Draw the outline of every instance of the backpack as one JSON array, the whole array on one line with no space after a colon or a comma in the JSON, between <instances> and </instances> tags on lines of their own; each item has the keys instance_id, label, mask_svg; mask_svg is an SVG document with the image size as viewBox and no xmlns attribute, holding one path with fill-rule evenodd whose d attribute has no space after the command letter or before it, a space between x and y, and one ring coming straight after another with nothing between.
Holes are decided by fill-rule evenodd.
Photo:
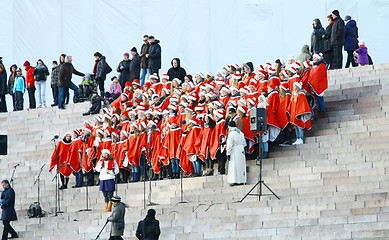
<instances>
[{"instance_id":1,"label":"backpack","mask_svg":"<svg viewBox=\"0 0 389 240\"><path fill-rule=\"evenodd\" d=\"M42 210L40 204L37 202L35 202L29 206L28 211L27 213L29 218L40 217L44 216L44 213L43 215Z\"/></svg>"},{"instance_id":2,"label":"backpack","mask_svg":"<svg viewBox=\"0 0 389 240\"><path fill-rule=\"evenodd\" d=\"M108 73L112 72L112 69L108 64L107 62L106 65L107 65L105 70L105 74L110 74Z\"/></svg>"}]
</instances>

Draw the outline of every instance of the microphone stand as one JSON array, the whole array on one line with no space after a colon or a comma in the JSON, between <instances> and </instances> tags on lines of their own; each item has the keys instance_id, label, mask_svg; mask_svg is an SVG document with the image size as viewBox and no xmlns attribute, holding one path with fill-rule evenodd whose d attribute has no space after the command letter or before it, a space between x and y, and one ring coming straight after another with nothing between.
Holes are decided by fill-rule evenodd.
<instances>
[{"instance_id":1,"label":"microphone stand","mask_svg":"<svg viewBox=\"0 0 389 240\"><path fill-rule=\"evenodd\" d=\"M89 194L88 187L89 185L87 180L86 189L86 208L84 209L79 210L79 212L90 211L91 211L93 210L89 208ZM84 154L85 152L84 156L85 158L87 157L86 150L86 143L84 140L84 151L85 149Z\"/></svg>"},{"instance_id":2,"label":"microphone stand","mask_svg":"<svg viewBox=\"0 0 389 240\"><path fill-rule=\"evenodd\" d=\"M182 203L189 203L186 201L184 201L183 196L184 195L183 192L183 175L184 173L182 168L180 165L180 201L178 203L184 204ZM181 123L180 137L180 141L179 146L180 152L179 161L182 161L182 133L183 135L182 129L182 125Z\"/></svg>"},{"instance_id":3,"label":"microphone stand","mask_svg":"<svg viewBox=\"0 0 389 240\"><path fill-rule=\"evenodd\" d=\"M16 164L13 168L13 172L10 180L10 186L12 187L13 182L14 180L14 176L16 169L19 165L20 164Z\"/></svg>"},{"instance_id":4,"label":"microphone stand","mask_svg":"<svg viewBox=\"0 0 389 240\"><path fill-rule=\"evenodd\" d=\"M34 183L34 186L37 182L38 183L38 187L37 189L38 193L37 202L40 207L40 176L42 172L45 165L46 164L43 164L36 179ZM39 224L41 224L41 215L43 214L39 214Z\"/></svg>"},{"instance_id":5,"label":"microphone stand","mask_svg":"<svg viewBox=\"0 0 389 240\"><path fill-rule=\"evenodd\" d=\"M152 167L152 163L150 150L151 134L153 134L151 129L150 132L148 146L148 155L150 167L149 170L149 204L148 202L147 206L153 206L158 205L158 204L151 201L152 193L151 181Z\"/></svg>"},{"instance_id":6,"label":"microphone stand","mask_svg":"<svg viewBox=\"0 0 389 240\"><path fill-rule=\"evenodd\" d=\"M62 167L66 162L62 163L61 167L60 165L59 167L59 157L58 152L56 139L54 137L53 142L54 140L54 145L56 156L57 164L57 171L52 181L56 180L56 198L55 215L53 216L58 216L59 213L63 213L64 212L60 210L60 196L59 185L59 181L58 176Z\"/></svg>"}]
</instances>

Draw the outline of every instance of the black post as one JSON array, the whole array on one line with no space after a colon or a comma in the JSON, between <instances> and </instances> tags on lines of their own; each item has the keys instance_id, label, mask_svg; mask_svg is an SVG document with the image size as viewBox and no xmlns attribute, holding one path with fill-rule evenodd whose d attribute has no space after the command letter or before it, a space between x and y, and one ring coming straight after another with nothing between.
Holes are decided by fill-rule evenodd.
<instances>
[{"instance_id":1,"label":"black post","mask_svg":"<svg viewBox=\"0 0 389 240\"><path fill-rule=\"evenodd\" d=\"M180 165L180 202L177 203L189 203L186 201L184 201L183 196L183 174L184 174L183 170ZM186 123L181 123L180 131L181 135L180 133L179 147L180 151L179 161L182 161L182 133L183 135L182 129L182 125Z\"/></svg>"},{"instance_id":2,"label":"black post","mask_svg":"<svg viewBox=\"0 0 389 240\"><path fill-rule=\"evenodd\" d=\"M88 187L89 189L88 179L85 180L87 180L86 185L86 208L84 209L79 210L79 212L84 211L92 211L92 209L89 209L89 194ZM84 144L85 154L84 153L85 160L87 160L86 157L87 157L86 150L86 143L84 140ZM81 169L80 171L82 171Z\"/></svg>"},{"instance_id":3,"label":"black post","mask_svg":"<svg viewBox=\"0 0 389 240\"><path fill-rule=\"evenodd\" d=\"M152 194L151 181L151 177L153 169L152 167L152 163L151 156L152 156L150 152L150 143L151 139L152 129L150 129L149 132L148 150L148 158L150 166L149 169L149 204L148 202L147 206L153 206L158 205L158 204L151 201ZM147 163L147 158L146 161Z\"/></svg>"}]
</instances>

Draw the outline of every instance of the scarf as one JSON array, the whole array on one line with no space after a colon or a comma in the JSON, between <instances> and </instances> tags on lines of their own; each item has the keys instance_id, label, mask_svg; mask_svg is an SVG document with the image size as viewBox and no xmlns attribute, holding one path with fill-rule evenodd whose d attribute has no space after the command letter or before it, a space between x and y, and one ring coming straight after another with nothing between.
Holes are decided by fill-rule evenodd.
<instances>
[{"instance_id":1,"label":"scarf","mask_svg":"<svg viewBox=\"0 0 389 240\"><path fill-rule=\"evenodd\" d=\"M114 162L113 160L110 160L106 158L105 159L104 157L102 166L103 168L105 167L109 170L113 170Z\"/></svg>"},{"instance_id":2,"label":"scarf","mask_svg":"<svg viewBox=\"0 0 389 240\"><path fill-rule=\"evenodd\" d=\"M94 75L96 73L97 65L99 60L95 60L95 63L93 71Z\"/></svg>"}]
</instances>

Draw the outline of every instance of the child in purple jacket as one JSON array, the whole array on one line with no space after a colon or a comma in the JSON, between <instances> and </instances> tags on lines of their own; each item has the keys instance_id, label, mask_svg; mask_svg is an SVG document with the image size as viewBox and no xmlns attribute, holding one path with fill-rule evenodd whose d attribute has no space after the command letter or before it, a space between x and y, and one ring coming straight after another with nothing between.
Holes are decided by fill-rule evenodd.
<instances>
[{"instance_id":1,"label":"child in purple jacket","mask_svg":"<svg viewBox=\"0 0 389 240\"><path fill-rule=\"evenodd\" d=\"M357 61L360 66L368 65L369 63L368 54L368 50L366 46L364 41L361 41L361 43L359 47L355 52L358 53L358 59Z\"/></svg>"}]
</instances>

